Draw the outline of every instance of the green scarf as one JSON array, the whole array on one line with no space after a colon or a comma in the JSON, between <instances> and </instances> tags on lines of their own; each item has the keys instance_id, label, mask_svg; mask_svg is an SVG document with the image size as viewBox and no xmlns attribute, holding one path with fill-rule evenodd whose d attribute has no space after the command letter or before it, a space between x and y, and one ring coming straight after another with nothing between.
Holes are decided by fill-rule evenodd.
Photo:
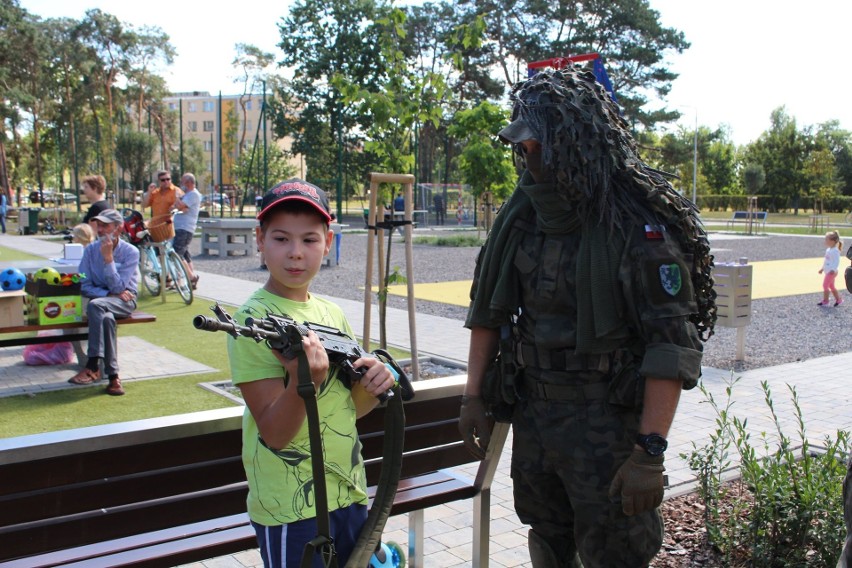
<instances>
[{"instance_id":1,"label":"green scarf","mask_svg":"<svg viewBox=\"0 0 852 568\"><path fill-rule=\"evenodd\" d=\"M508 322L511 315L515 314L520 304L520 285L514 263L517 250L524 233L513 226L518 219L531 219L533 212L541 230L549 234L567 233L579 228L583 231L581 241L576 272L578 307L577 336L577 353L605 353L614 350L627 335L623 325L623 304L619 290L618 269L624 244L619 233L609 233L603 223L579 218L577 210L564 197L557 195L552 184L534 184L526 171L519 182L516 190L497 216L491 232L477 260L470 296L471 301L465 325L469 327L483 327L496 328Z\"/></svg>"}]
</instances>

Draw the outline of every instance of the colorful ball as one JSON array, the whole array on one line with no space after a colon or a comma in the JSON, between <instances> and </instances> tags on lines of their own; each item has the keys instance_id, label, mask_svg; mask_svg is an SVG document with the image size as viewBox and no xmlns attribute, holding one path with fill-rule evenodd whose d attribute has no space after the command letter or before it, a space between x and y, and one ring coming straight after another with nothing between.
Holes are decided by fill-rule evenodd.
<instances>
[{"instance_id":1,"label":"colorful ball","mask_svg":"<svg viewBox=\"0 0 852 568\"><path fill-rule=\"evenodd\" d=\"M34 275L34 279L41 280L45 280L48 284L55 285L61 285L61 276L59 272L53 268L47 267L38 270Z\"/></svg>"},{"instance_id":2,"label":"colorful ball","mask_svg":"<svg viewBox=\"0 0 852 568\"><path fill-rule=\"evenodd\" d=\"M0 274L0 287L4 291L11 291L20 290L24 288L26 281L26 277L24 273L18 269L14 268L10 268L3 270Z\"/></svg>"}]
</instances>

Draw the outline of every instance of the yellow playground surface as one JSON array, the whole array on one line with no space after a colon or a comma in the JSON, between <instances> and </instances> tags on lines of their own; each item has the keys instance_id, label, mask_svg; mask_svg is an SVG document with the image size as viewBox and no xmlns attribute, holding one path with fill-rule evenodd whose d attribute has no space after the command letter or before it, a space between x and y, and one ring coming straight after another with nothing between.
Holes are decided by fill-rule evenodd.
<instances>
[{"instance_id":1,"label":"yellow playground surface","mask_svg":"<svg viewBox=\"0 0 852 568\"><path fill-rule=\"evenodd\" d=\"M765 261L750 263L753 267L752 299L762 299L807 294L822 294L822 277L818 273L823 261L822 256L813 258ZM467 307L469 300L470 280L431 283L414 283L415 299L443 303ZM407 296L407 285L390 285L388 293L399 296ZM842 272L837 281L838 289L845 287Z\"/></svg>"}]
</instances>

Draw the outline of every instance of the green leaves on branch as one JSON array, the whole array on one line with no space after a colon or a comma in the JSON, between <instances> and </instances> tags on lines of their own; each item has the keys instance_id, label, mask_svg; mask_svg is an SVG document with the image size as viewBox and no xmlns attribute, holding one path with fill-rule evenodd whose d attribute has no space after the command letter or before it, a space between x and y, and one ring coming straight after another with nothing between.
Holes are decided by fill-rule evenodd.
<instances>
[{"instance_id":1,"label":"green leaves on branch","mask_svg":"<svg viewBox=\"0 0 852 568\"><path fill-rule=\"evenodd\" d=\"M699 494L705 504L705 523L711 543L721 551L725 566L744 565L769 568L811 566L834 567L844 539L842 483L846 468L844 463L850 448L848 431L838 431L834 439L826 436L820 448L811 447L796 389L788 384L797 431L795 440L783 430L782 425L788 423L776 411L769 384L764 380L761 385L773 432L763 432L754 440L747 420L733 416L733 388L740 379L727 381L727 402L722 408L702 384L701 389L716 414L716 429L711 433L708 443L681 456L698 476Z\"/></svg>"}]
</instances>

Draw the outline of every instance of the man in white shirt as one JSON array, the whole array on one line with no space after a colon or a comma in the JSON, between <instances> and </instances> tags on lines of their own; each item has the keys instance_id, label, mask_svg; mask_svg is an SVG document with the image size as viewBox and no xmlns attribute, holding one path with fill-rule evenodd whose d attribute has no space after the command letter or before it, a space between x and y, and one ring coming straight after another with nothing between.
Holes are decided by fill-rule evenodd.
<instances>
[{"instance_id":1,"label":"man in white shirt","mask_svg":"<svg viewBox=\"0 0 852 568\"><path fill-rule=\"evenodd\" d=\"M181 179L181 185L184 191L184 195L176 201L175 206L182 214L175 216L174 221L175 235L173 243L173 248L184 260L193 289L196 288L199 277L195 274L189 250L189 246L193 238L196 229L202 195L197 191L195 176L191 173L184 173Z\"/></svg>"}]
</instances>

